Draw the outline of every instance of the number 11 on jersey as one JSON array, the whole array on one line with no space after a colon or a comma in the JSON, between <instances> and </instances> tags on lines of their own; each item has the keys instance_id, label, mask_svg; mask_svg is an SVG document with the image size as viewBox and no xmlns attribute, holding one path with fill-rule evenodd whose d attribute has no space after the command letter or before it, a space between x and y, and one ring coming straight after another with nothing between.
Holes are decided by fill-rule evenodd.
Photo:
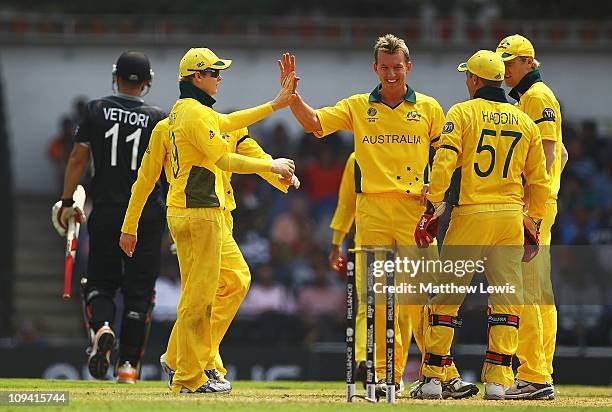
<instances>
[{"instance_id":1,"label":"number 11 on jersey","mask_svg":"<svg viewBox=\"0 0 612 412\"><path fill-rule=\"evenodd\" d=\"M105 138L111 137L111 166L117 166L117 146L119 131L119 123L115 123L112 127L105 132ZM137 164L138 150L140 138L142 132L142 128L138 128L138 129L126 137L126 143L131 141L135 142L133 144L131 159L131 170L137 170Z\"/></svg>"}]
</instances>

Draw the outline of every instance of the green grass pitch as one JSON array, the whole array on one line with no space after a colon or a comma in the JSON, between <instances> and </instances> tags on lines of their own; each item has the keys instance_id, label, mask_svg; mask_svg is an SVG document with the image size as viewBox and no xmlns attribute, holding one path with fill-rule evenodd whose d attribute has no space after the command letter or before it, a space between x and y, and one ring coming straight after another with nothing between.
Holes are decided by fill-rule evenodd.
<instances>
[{"instance_id":1,"label":"green grass pitch","mask_svg":"<svg viewBox=\"0 0 612 412\"><path fill-rule=\"evenodd\" d=\"M612 411L612 387L556 386L556 399L552 401L484 401L481 394L467 400L421 401L399 398L396 405L389 405L382 402L378 404L369 404L360 399L354 404L345 403L344 395L345 385L340 382L300 382L286 381L264 382L238 381L233 383L233 392L228 395L171 394L167 389L164 382L158 381L139 382L135 385L118 385L113 382L26 379L0 379L0 391L69 391L69 404L63 407L14 405L0 404L0 411L89 411L137 412L172 411L178 412L197 411L292 411L378 410L378 408L415 412L426 411L445 412L458 411L536 411L543 408L548 411Z\"/></svg>"}]
</instances>

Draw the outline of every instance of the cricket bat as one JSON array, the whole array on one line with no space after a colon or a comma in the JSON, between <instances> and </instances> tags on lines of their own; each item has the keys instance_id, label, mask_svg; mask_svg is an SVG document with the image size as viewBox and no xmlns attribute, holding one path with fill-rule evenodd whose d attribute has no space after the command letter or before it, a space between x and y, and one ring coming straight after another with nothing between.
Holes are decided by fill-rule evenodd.
<instances>
[{"instance_id":1,"label":"cricket bat","mask_svg":"<svg viewBox=\"0 0 612 412\"><path fill-rule=\"evenodd\" d=\"M64 279L64 287L63 296L64 300L69 300L71 296L71 287L74 262L76 258L77 243L80 227L80 223L76 222L74 218L71 218L68 223L68 227L66 235L66 249L65 256ZM86 197L85 189L80 185L78 185L73 195L74 202L74 206L78 206L82 210L83 210Z\"/></svg>"}]
</instances>

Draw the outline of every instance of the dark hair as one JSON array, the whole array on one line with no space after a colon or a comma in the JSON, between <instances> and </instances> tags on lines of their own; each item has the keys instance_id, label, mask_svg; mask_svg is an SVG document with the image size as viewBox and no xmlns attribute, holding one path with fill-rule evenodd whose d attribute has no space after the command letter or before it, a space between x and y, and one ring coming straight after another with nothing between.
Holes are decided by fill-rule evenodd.
<instances>
[{"instance_id":1,"label":"dark hair","mask_svg":"<svg viewBox=\"0 0 612 412\"><path fill-rule=\"evenodd\" d=\"M486 79L480 78L483 84L486 86L499 88L502 86L502 82L504 81L494 81Z\"/></svg>"},{"instance_id":2,"label":"dark hair","mask_svg":"<svg viewBox=\"0 0 612 412\"><path fill-rule=\"evenodd\" d=\"M540 62L533 57L531 67L532 71L540 68L541 64ZM521 56L519 56L522 62L527 62L527 61L529 57Z\"/></svg>"},{"instance_id":3,"label":"dark hair","mask_svg":"<svg viewBox=\"0 0 612 412\"><path fill-rule=\"evenodd\" d=\"M187 76L184 76L180 77L179 82L180 83L192 83L192 79L194 78L195 73Z\"/></svg>"}]
</instances>

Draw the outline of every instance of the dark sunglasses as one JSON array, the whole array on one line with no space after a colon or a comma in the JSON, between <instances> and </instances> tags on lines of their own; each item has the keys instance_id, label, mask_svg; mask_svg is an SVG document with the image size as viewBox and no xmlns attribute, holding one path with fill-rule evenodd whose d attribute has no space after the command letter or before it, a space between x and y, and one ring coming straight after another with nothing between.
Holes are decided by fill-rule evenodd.
<instances>
[{"instance_id":1,"label":"dark sunglasses","mask_svg":"<svg viewBox=\"0 0 612 412\"><path fill-rule=\"evenodd\" d=\"M219 69L203 69L205 70L200 70L200 73L209 73L211 78L218 78L220 75L221 70Z\"/></svg>"}]
</instances>

